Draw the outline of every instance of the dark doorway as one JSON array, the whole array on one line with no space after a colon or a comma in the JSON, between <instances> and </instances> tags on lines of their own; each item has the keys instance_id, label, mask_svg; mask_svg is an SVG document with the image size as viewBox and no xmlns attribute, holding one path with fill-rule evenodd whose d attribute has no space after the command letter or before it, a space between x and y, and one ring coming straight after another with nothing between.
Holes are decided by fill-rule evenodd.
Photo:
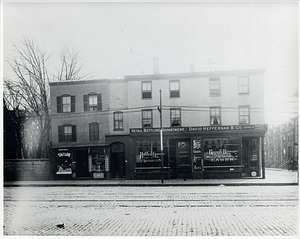
<instances>
[{"instance_id":1,"label":"dark doorway","mask_svg":"<svg viewBox=\"0 0 300 239\"><path fill-rule=\"evenodd\" d=\"M75 152L75 156L73 160L75 160L76 164L76 177L89 177L88 166L88 155L87 150L76 150Z\"/></svg>"},{"instance_id":2,"label":"dark doorway","mask_svg":"<svg viewBox=\"0 0 300 239\"><path fill-rule=\"evenodd\" d=\"M125 147L123 143L114 143L109 147L111 147L110 170L111 179L112 178L124 178L126 177L125 156Z\"/></svg>"},{"instance_id":3,"label":"dark doorway","mask_svg":"<svg viewBox=\"0 0 300 239\"><path fill-rule=\"evenodd\" d=\"M260 176L259 161L259 144L258 146L259 139L257 138L247 137L243 137L242 142L243 147L242 148L242 163L244 166L242 176L245 177L255 177Z\"/></svg>"}]
</instances>

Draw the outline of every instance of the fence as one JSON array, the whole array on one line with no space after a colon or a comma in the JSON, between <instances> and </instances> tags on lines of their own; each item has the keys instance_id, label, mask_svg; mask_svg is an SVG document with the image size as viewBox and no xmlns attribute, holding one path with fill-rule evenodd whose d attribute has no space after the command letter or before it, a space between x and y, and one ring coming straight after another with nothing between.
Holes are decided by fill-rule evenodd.
<instances>
[{"instance_id":1,"label":"fence","mask_svg":"<svg viewBox=\"0 0 300 239\"><path fill-rule=\"evenodd\" d=\"M48 158L40 158L38 159L5 159L4 162L4 180L7 181L24 181L29 180L27 181L38 180L49 180L50 178L50 163Z\"/></svg>"}]
</instances>

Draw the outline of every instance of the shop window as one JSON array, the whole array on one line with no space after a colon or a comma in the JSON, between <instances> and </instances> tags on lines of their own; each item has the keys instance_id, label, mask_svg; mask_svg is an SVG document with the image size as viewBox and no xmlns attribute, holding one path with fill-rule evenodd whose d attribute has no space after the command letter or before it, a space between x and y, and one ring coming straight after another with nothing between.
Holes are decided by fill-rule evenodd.
<instances>
[{"instance_id":1,"label":"shop window","mask_svg":"<svg viewBox=\"0 0 300 239\"><path fill-rule=\"evenodd\" d=\"M74 163L71 159L71 153L68 151L60 151L57 153L56 166L56 174L59 175L65 175L70 174L71 176L72 172L72 163L74 166ZM73 165L73 169L74 167Z\"/></svg>"},{"instance_id":2,"label":"shop window","mask_svg":"<svg viewBox=\"0 0 300 239\"><path fill-rule=\"evenodd\" d=\"M219 107L211 107L210 110L210 125L221 125L221 115L220 117L221 112L221 108Z\"/></svg>"},{"instance_id":3,"label":"shop window","mask_svg":"<svg viewBox=\"0 0 300 239\"><path fill-rule=\"evenodd\" d=\"M109 158L107 152L107 148L101 147L102 148L97 148L91 149L91 150L88 157L88 171L93 174L93 178L104 178L105 172L107 172L110 170L109 167Z\"/></svg>"},{"instance_id":4,"label":"shop window","mask_svg":"<svg viewBox=\"0 0 300 239\"><path fill-rule=\"evenodd\" d=\"M75 96L68 95L64 95L62 96L58 96L57 99L57 113L64 113L71 112L75 112Z\"/></svg>"},{"instance_id":5,"label":"shop window","mask_svg":"<svg viewBox=\"0 0 300 239\"><path fill-rule=\"evenodd\" d=\"M181 109L170 109L171 126L181 126Z\"/></svg>"},{"instance_id":6,"label":"shop window","mask_svg":"<svg viewBox=\"0 0 300 239\"><path fill-rule=\"evenodd\" d=\"M220 85L220 79L218 78L213 78L209 79L209 84L210 96L221 96Z\"/></svg>"},{"instance_id":7,"label":"shop window","mask_svg":"<svg viewBox=\"0 0 300 239\"><path fill-rule=\"evenodd\" d=\"M76 125L65 125L61 126L58 126L59 143L60 142L76 142Z\"/></svg>"},{"instance_id":8,"label":"shop window","mask_svg":"<svg viewBox=\"0 0 300 239\"><path fill-rule=\"evenodd\" d=\"M149 80L149 82L142 82L142 99L151 99L152 97L152 84Z\"/></svg>"},{"instance_id":9,"label":"shop window","mask_svg":"<svg viewBox=\"0 0 300 239\"><path fill-rule=\"evenodd\" d=\"M99 123L93 122L94 123L90 123L89 126L89 135L90 141L99 141Z\"/></svg>"},{"instance_id":10,"label":"shop window","mask_svg":"<svg viewBox=\"0 0 300 239\"><path fill-rule=\"evenodd\" d=\"M203 161L204 166L221 166L240 165L239 151L240 143L238 139L236 138L210 138L212 139L205 140L204 143L204 163Z\"/></svg>"},{"instance_id":11,"label":"shop window","mask_svg":"<svg viewBox=\"0 0 300 239\"><path fill-rule=\"evenodd\" d=\"M249 77L245 76L241 77L239 77L238 80L238 88L239 94L249 94Z\"/></svg>"},{"instance_id":12,"label":"shop window","mask_svg":"<svg viewBox=\"0 0 300 239\"><path fill-rule=\"evenodd\" d=\"M114 130L123 130L123 112L115 112L113 113L114 121Z\"/></svg>"},{"instance_id":13,"label":"shop window","mask_svg":"<svg viewBox=\"0 0 300 239\"><path fill-rule=\"evenodd\" d=\"M179 80L175 80L177 81L170 81L170 98L180 97L180 84Z\"/></svg>"},{"instance_id":14,"label":"shop window","mask_svg":"<svg viewBox=\"0 0 300 239\"><path fill-rule=\"evenodd\" d=\"M239 124L250 124L250 110L249 106L239 106Z\"/></svg>"},{"instance_id":15,"label":"shop window","mask_svg":"<svg viewBox=\"0 0 300 239\"><path fill-rule=\"evenodd\" d=\"M83 96L84 102L84 111L101 111L102 109L102 95L100 94L95 93L91 93L87 95L85 95Z\"/></svg>"},{"instance_id":16,"label":"shop window","mask_svg":"<svg viewBox=\"0 0 300 239\"><path fill-rule=\"evenodd\" d=\"M152 110L142 110L142 127L153 127L152 120Z\"/></svg>"}]
</instances>

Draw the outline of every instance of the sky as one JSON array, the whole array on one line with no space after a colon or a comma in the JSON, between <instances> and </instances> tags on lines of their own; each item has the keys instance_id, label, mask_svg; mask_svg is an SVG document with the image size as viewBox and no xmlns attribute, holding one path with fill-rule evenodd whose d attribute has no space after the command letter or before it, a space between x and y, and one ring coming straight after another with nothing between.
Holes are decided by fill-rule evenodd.
<instances>
[{"instance_id":1,"label":"sky","mask_svg":"<svg viewBox=\"0 0 300 239\"><path fill-rule=\"evenodd\" d=\"M32 39L42 48L52 56L49 62L49 71L55 73L59 67L59 58L62 47L70 47L79 52L79 59L84 65L84 71L96 79L110 79L123 78L127 75L153 74L153 57L159 57L159 73L183 73L190 72L190 65L193 64L195 72L247 69L267 69L264 79L265 91L266 123L275 125L282 123L297 112L291 96L298 89L298 1L207 2L203 1L181 2L73 2L16 2L3 0L2 4L3 38L3 76L13 78L12 72L4 60L13 54L13 44L19 45L24 37ZM285 112L294 112L289 115Z\"/></svg>"}]
</instances>

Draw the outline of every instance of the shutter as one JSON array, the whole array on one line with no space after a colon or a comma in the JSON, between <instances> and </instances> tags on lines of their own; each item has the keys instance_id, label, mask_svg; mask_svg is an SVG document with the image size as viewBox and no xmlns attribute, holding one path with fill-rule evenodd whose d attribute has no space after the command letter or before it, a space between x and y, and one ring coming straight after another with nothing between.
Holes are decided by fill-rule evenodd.
<instances>
[{"instance_id":1,"label":"shutter","mask_svg":"<svg viewBox=\"0 0 300 239\"><path fill-rule=\"evenodd\" d=\"M71 112L75 112L75 96L71 96Z\"/></svg>"},{"instance_id":2,"label":"shutter","mask_svg":"<svg viewBox=\"0 0 300 239\"><path fill-rule=\"evenodd\" d=\"M58 96L57 99L57 113L62 113L62 97Z\"/></svg>"},{"instance_id":3,"label":"shutter","mask_svg":"<svg viewBox=\"0 0 300 239\"><path fill-rule=\"evenodd\" d=\"M59 142L63 142L64 140L62 139L64 139L63 135L64 137L63 132L63 127L62 126L58 126L58 140Z\"/></svg>"},{"instance_id":4,"label":"shutter","mask_svg":"<svg viewBox=\"0 0 300 239\"><path fill-rule=\"evenodd\" d=\"M75 142L77 141L76 130L76 125L72 125L72 141Z\"/></svg>"},{"instance_id":5,"label":"shutter","mask_svg":"<svg viewBox=\"0 0 300 239\"><path fill-rule=\"evenodd\" d=\"M100 111L102 111L102 95L100 94L97 95L98 105L97 110Z\"/></svg>"},{"instance_id":6,"label":"shutter","mask_svg":"<svg viewBox=\"0 0 300 239\"><path fill-rule=\"evenodd\" d=\"M88 111L89 110L88 107L88 95L83 95L84 107L84 111Z\"/></svg>"}]
</instances>

